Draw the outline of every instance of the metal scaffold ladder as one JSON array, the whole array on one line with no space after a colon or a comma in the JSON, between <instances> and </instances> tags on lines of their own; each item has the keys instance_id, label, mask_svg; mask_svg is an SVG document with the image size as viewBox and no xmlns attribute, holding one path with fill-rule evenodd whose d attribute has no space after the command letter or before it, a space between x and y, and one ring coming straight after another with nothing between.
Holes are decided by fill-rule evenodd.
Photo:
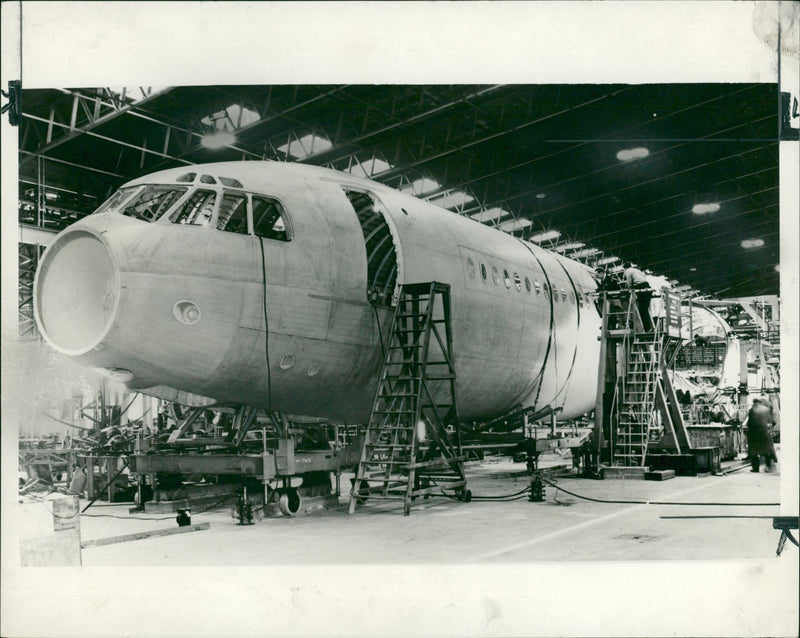
<instances>
[{"instance_id":1,"label":"metal scaffold ladder","mask_svg":"<svg viewBox=\"0 0 800 638\"><path fill-rule=\"evenodd\" d=\"M349 513L353 513L357 505L373 500L402 500L404 505L404 515L409 515L413 499L448 490L463 500L468 500L456 405L455 373L450 322L449 285L436 282L402 285L394 314L390 337L351 494Z\"/></svg>"},{"instance_id":2,"label":"metal scaffold ladder","mask_svg":"<svg viewBox=\"0 0 800 638\"><path fill-rule=\"evenodd\" d=\"M644 466L647 450L650 430L654 423L656 395L661 370L660 366L662 342L659 333L635 333L629 349L626 374L623 385L614 460L624 466Z\"/></svg>"},{"instance_id":3,"label":"metal scaffold ladder","mask_svg":"<svg viewBox=\"0 0 800 638\"><path fill-rule=\"evenodd\" d=\"M657 414L664 432L659 445L681 453L692 448L675 392L667 371L677 352L676 343L680 338L665 328L665 318L654 317L653 330L645 330L637 307L635 291L619 291L611 295L603 295L603 323L601 364L598 381L598 427L602 427L604 417L609 419L608 428L611 438L610 462L614 465L632 467L645 467L651 431L659 424ZM603 416L603 394L613 395L609 415ZM665 301L675 302L668 291L661 291ZM619 355L623 366L618 368L616 361ZM679 298L676 307L681 308Z\"/></svg>"}]
</instances>

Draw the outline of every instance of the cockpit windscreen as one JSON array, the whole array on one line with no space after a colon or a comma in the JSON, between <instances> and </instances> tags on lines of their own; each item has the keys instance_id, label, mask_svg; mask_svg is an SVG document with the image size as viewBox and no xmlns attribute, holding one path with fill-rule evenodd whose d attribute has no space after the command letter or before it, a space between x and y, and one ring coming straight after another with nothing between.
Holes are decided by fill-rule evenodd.
<instances>
[{"instance_id":1,"label":"cockpit windscreen","mask_svg":"<svg viewBox=\"0 0 800 638\"><path fill-rule=\"evenodd\" d=\"M145 221L152 222L158 219L187 191L189 187L161 186L150 185L144 188L121 210L122 214Z\"/></svg>"}]
</instances>

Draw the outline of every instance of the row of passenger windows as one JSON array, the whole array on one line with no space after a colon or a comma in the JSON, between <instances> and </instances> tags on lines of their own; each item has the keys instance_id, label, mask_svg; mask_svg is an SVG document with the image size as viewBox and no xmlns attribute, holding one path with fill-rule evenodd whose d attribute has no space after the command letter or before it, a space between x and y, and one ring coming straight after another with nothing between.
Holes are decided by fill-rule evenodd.
<instances>
[{"instance_id":1,"label":"row of passenger windows","mask_svg":"<svg viewBox=\"0 0 800 638\"><path fill-rule=\"evenodd\" d=\"M501 278L506 288L511 290L512 284L518 293L523 290L523 280L525 289L528 294L533 293L538 296L542 295L549 300L551 292L550 287L547 282L540 282L535 278L532 283L529 277L525 276L524 281L516 271L510 275L508 271L504 269L501 274L496 266L487 267L482 261L479 265L480 279L487 284L490 277L494 285L500 285ZM564 288L557 289L553 286L553 302L558 302L576 304L575 293ZM476 278L478 269L474 260L469 256L466 263L467 273L472 280ZM581 305L588 305L589 298L579 292L577 296L577 302Z\"/></svg>"},{"instance_id":2,"label":"row of passenger windows","mask_svg":"<svg viewBox=\"0 0 800 638\"><path fill-rule=\"evenodd\" d=\"M285 241L289 240L285 211L278 201L267 197L240 192L207 190L199 187L186 197L190 187L180 186L149 185L142 187L132 187L120 189L98 209L97 214L117 208L123 215L154 223L167 213L171 223L205 226L215 225L216 229L239 234L250 234L249 222L252 218L252 232L258 236Z\"/></svg>"}]
</instances>

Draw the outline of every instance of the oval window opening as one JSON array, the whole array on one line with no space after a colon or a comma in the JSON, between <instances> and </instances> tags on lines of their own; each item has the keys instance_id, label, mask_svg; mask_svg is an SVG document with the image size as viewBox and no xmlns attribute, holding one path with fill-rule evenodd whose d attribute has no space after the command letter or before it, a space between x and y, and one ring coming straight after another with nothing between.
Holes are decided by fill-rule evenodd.
<instances>
[{"instance_id":1,"label":"oval window opening","mask_svg":"<svg viewBox=\"0 0 800 638\"><path fill-rule=\"evenodd\" d=\"M480 268L482 279L485 281L487 278L487 273L485 265L481 262Z\"/></svg>"},{"instance_id":2,"label":"oval window opening","mask_svg":"<svg viewBox=\"0 0 800 638\"><path fill-rule=\"evenodd\" d=\"M511 287L511 280L509 276L509 274L507 270L503 270L503 276L504 282L506 287L509 288Z\"/></svg>"}]
</instances>

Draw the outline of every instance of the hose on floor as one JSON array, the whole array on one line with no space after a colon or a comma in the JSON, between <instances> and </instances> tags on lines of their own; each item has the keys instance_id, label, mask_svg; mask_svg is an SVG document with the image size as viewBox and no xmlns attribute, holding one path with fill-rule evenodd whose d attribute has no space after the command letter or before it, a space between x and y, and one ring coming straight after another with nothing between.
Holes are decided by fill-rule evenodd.
<instances>
[{"instance_id":1,"label":"hose on floor","mask_svg":"<svg viewBox=\"0 0 800 638\"><path fill-rule=\"evenodd\" d=\"M599 499L580 495L570 491L547 479L542 476L542 481L574 497L585 500L594 502L614 504L632 504L655 505L670 505L693 506L779 506L781 503L742 503L720 502L687 502L665 501L625 500Z\"/></svg>"}]
</instances>

